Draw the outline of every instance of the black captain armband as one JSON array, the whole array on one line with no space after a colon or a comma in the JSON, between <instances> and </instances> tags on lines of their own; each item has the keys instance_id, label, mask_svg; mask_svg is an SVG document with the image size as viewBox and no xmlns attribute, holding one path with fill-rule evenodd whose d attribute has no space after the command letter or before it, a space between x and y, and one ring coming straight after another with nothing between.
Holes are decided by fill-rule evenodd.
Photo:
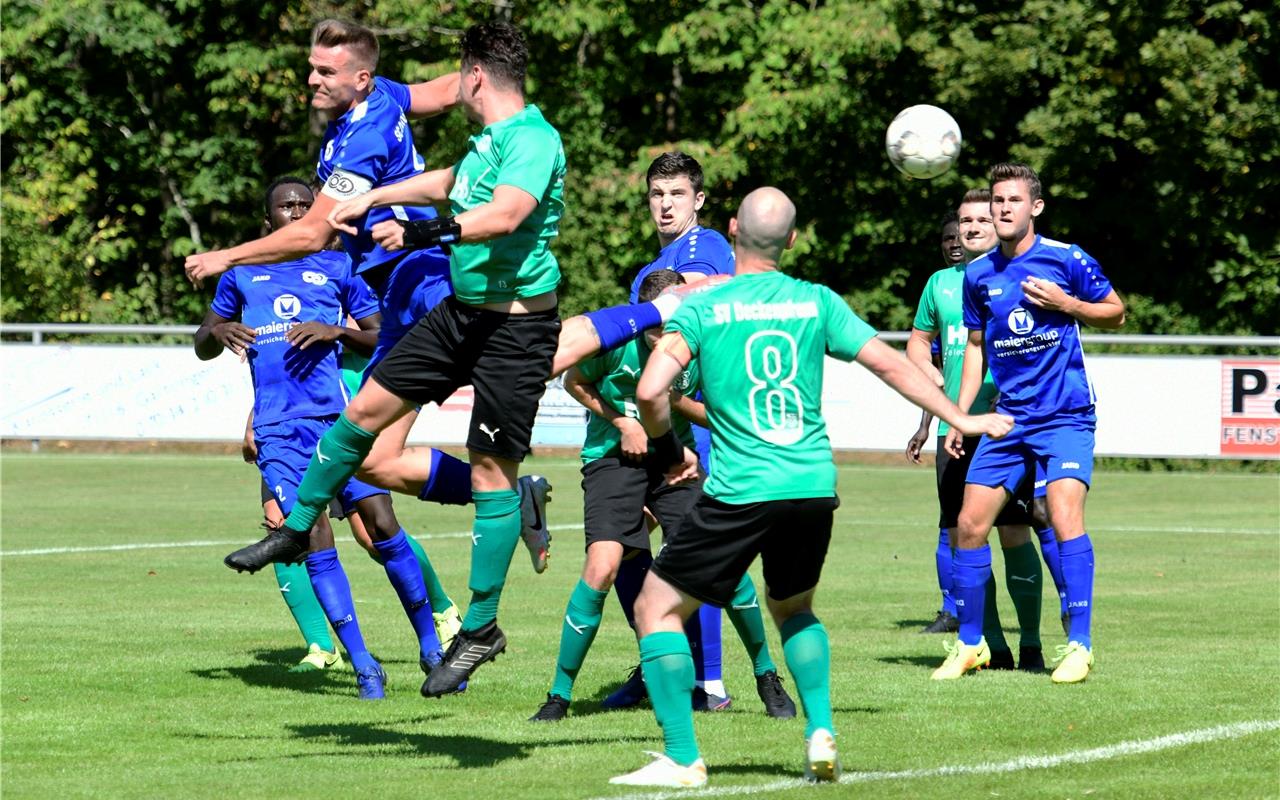
<instances>
[{"instance_id":1,"label":"black captain armband","mask_svg":"<svg viewBox=\"0 0 1280 800\"><path fill-rule=\"evenodd\" d=\"M460 227L453 216L442 216L431 219L406 221L399 220L404 230L403 240L405 249L424 249L439 245L447 247L460 241L461 233Z\"/></svg>"},{"instance_id":2,"label":"black captain armband","mask_svg":"<svg viewBox=\"0 0 1280 800\"><path fill-rule=\"evenodd\" d=\"M665 468L684 462L684 446L675 433L674 429L669 429L666 434L649 440L654 449L655 459Z\"/></svg>"}]
</instances>

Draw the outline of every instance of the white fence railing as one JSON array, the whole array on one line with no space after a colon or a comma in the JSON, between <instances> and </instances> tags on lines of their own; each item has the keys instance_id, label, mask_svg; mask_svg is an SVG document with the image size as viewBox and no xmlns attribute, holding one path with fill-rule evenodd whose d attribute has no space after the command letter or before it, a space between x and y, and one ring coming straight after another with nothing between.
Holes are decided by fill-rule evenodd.
<instances>
[{"instance_id":1,"label":"white fence railing","mask_svg":"<svg viewBox=\"0 0 1280 800\"><path fill-rule=\"evenodd\" d=\"M228 354L204 363L185 345L41 343L45 334L191 335L193 326L0 325L0 334L31 335L30 342L6 342L0 349L0 436L7 438L235 441L241 438L253 395L247 368ZM1097 335L1085 339L1089 343L1262 348L1269 355L1146 355L1094 353L1088 356L1089 373L1098 394L1097 454L1114 456L1257 458L1280 459L1280 360L1270 353L1280 347L1280 337L1185 337ZM919 412L860 367L828 359L822 399L832 445L839 449L901 451L918 424ZM533 441L544 446L581 444L586 412L553 381L540 405ZM471 388L465 387L441 406L425 407L409 441L460 446L465 441L472 404ZM883 334L884 339L900 342L906 334Z\"/></svg>"},{"instance_id":2,"label":"white fence railing","mask_svg":"<svg viewBox=\"0 0 1280 800\"><path fill-rule=\"evenodd\" d=\"M194 325L146 325L67 323L0 323L0 336L28 335L32 344L42 344L45 335L68 335L79 336L108 335L112 336L131 335L139 336L194 335L198 327ZM1081 339L1087 345L1117 345L1234 348L1269 348L1280 350L1280 336L1176 335L1120 334L1103 334L1084 332ZM910 334L906 332L887 331L879 333L879 338L889 342L905 342Z\"/></svg>"}]
</instances>

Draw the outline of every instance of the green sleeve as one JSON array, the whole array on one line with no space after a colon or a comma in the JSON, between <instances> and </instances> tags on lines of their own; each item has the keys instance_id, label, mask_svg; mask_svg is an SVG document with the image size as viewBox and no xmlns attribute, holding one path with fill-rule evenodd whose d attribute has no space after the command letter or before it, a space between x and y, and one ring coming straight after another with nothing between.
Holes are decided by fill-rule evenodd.
<instances>
[{"instance_id":1,"label":"green sleeve","mask_svg":"<svg viewBox=\"0 0 1280 800\"><path fill-rule=\"evenodd\" d=\"M503 144L501 161L494 185L509 185L521 189L539 201L543 199L551 183L561 152L561 142L553 129L537 127L519 127L513 129Z\"/></svg>"},{"instance_id":2,"label":"green sleeve","mask_svg":"<svg viewBox=\"0 0 1280 800\"><path fill-rule=\"evenodd\" d=\"M938 333L942 329L935 300L934 286L938 277L938 273L934 273L929 279L921 296L917 311L912 324L914 328L922 331Z\"/></svg>"},{"instance_id":3,"label":"green sleeve","mask_svg":"<svg viewBox=\"0 0 1280 800\"><path fill-rule=\"evenodd\" d=\"M698 298L692 298L683 304L666 324L664 330L668 332L679 332L695 357L699 350L701 327L701 318L698 312L698 307L703 304L698 302Z\"/></svg>"},{"instance_id":4,"label":"green sleeve","mask_svg":"<svg viewBox=\"0 0 1280 800\"><path fill-rule=\"evenodd\" d=\"M876 336L876 331L853 312L842 298L829 288L822 287L821 300L826 340L826 352L836 358L846 361L853 361L863 346Z\"/></svg>"},{"instance_id":5,"label":"green sleeve","mask_svg":"<svg viewBox=\"0 0 1280 800\"><path fill-rule=\"evenodd\" d=\"M603 354L579 362L576 367L583 380L590 383L594 383L600 380L610 370L606 362L607 358L607 354Z\"/></svg>"},{"instance_id":6,"label":"green sleeve","mask_svg":"<svg viewBox=\"0 0 1280 800\"><path fill-rule=\"evenodd\" d=\"M681 394L687 397L693 396L699 390L699 371L696 360L691 360L690 364L680 373L672 387Z\"/></svg>"}]
</instances>

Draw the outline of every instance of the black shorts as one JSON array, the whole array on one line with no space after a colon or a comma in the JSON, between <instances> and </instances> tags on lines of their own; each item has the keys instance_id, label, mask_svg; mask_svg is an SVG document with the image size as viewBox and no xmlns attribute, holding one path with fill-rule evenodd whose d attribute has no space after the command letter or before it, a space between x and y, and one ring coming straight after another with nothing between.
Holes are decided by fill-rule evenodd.
<instances>
[{"instance_id":1,"label":"black shorts","mask_svg":"<svg viewBox=\"0 0 1280 800\"><path fill-rule=\"evenodd\" d=\"M830 540L834 510L840 505L837 497L789 499L730 505L702 494L666 542L650 569L682 592L705 603L727 608L741 579L758 554L762 557L764 577L770 599L782 600L802 593L817 586Z\"/></svg>"},{"instance_id":2,"label":"black shorts","mask_svg":"<svg viewBox=\"0 0 1280 800\"><path fill-rule=\"evenodd\" d=\"M584 501L584 528L587 546L598 541L615 541L630 549L650 550L650 538L643 511L647 506L663 528L664 538L677 527L701 494L702 481L673 486L666 484L665 473L648 459L638 463L615 456L605 456L582 466Z\"/></svg>"},{"instance_id":3,"label":"black shorts","mask_svg":"<svg viewBox=\"0 0 1280 800\"><path fill-rule=\"evenodd\" d=\"M940 511L938 527L950 529L956 527L964 495L966 478L970 462L981 438L980 436L965 437L963 441L964 457L954 458L944 449L945 435L937 439L936 462L937 489ZM1001 510L995 522L995 526L1018 525L1032 525L1031 507L1034 488L1034 475L1021 483L1016 494Z\"/></svg>"},{"instance_id":4,"label":"black shorts","mask_svg":"<svg viewBox=\"0 0 1280 800\"><path fill-rule=\"evenodd\" d=\"M548 380L561 326L557 310L525 314L509 314L467 306L451 296L416 323L373 370L372 378L397 397L420 404L441 403L462 386L474 387L474 402L467 444L467 449L519 462L528 454L534 419Z\"/></svg>"}]
</instances>

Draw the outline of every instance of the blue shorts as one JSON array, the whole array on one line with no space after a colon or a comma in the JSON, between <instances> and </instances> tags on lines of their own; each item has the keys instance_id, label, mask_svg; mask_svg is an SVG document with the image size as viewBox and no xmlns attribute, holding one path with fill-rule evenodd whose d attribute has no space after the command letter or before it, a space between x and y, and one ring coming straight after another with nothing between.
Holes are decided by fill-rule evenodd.
<instances>
[{"instance_id":1,"label":"blue shorts","mask_svg":"<svg viewBox=\"0 0 1280 800\"><path fill-rule=\"evenodd\" d=\"M1031 476L1035 483L1035 496L1044 496L1046 484L1065 478L1074 478L1090 486L1092 473L1096 418L1091 414L1087 416L1069 416L1049 421L1032 424L1017 423L1007 436L997 441L983 435L969 467L966 482L991 487L1003 487L1012 494L1024 479Z\"/></svg>"},{"instance_id":2,"label":"blue shorts","mask_svg":"<svg viewBox=\"0 0 1280 800\"><path fill-rule=\"evenodd\" d=\"M279 502L283 512L289 515L296 500L297 489L318 441L331 426L337 416L300 418L254 427L254 436L258 451L257 464L265 482ZM358 501L374 495L390 493L386 490L351 478L336 496L348 514Z\"/></svg>"},{"instance_id":3,"label":"blue shorts","mask_svg":"<svg viewBox=\"0 0 1280 800\"><path fill-rule=\"evenodd\" d=\"M375 349L364 372L365 378L372 373L372 369L408 331L436 305L453 294L448 257L434 248L410 253L398 262L378 285L372 287L378 292L382 324Z\"/></svg>"}]
</instances>

